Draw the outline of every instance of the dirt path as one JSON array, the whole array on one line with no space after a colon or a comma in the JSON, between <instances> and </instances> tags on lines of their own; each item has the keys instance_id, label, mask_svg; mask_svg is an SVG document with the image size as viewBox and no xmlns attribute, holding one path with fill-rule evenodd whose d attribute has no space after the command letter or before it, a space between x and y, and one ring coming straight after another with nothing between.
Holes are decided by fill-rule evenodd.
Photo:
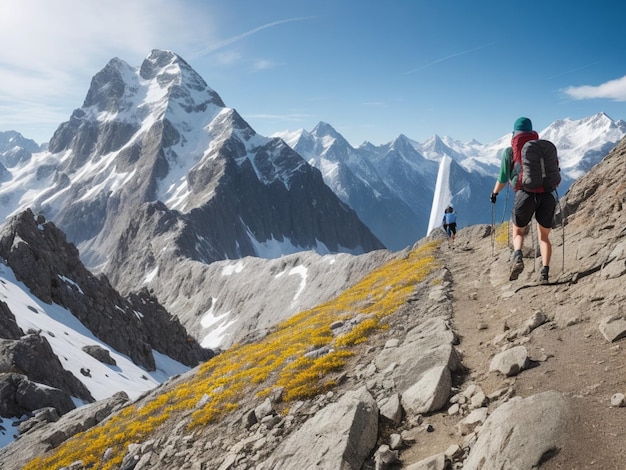
<instances>
[{"instance_id":1,"label":"dirt path","mask_svg":"<svg viewBox=\"0 0 626 470\"><path fill-rule=\"evenodd\" d=\"M616 392L626 393L626 357L623 341L611 344L599 332L594 303L605 303L615 293L605 292L597 280L591 277L573 285L535 286L540 266L532 267L532 259L525 259L526 269L517 281L508 282L508 248L492 247L489 237L464 236L460 231L454 251L442 244L441 255L453 278L453 325L460 337L459 350L463 355L463 364L470 370L465 384L477 383L487 395L503 388L512 387L515 395L524 397L548 390L560 391L570 398L574 419L562 451L540 467L545 470L568 469L626 470L626 408L610 408L610 398ZM548 317L547 322L527 335L514 340L515 344L524 344L536 366L511 379L488 371L492 356L513 343L506 340L494 341L499 335L518 329L538 310ZM561 272L561 248L553 233L554 253L551 279L556 280L575 270L575 266L565 266L565 273Z\"/></svg>"}]
</instances>

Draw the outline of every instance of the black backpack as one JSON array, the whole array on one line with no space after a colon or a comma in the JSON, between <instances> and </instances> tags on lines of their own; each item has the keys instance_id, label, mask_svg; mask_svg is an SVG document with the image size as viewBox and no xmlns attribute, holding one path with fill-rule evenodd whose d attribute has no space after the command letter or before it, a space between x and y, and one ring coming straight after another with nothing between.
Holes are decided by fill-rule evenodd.
<instances>
[{"instance_id":1,"label":"black backpack","mask_svg":"<svg viewBox=\"0 0 626 470\"><path fill-rule=\"evenodd\" d=\"M556 147L552 142L542 139L528 141L524 144L521 151L521 158L520 173L517 184L517 189L523 189L528 192L552 192L557 188L561 181L560 169Z\"/></svg>"}]
</instances>

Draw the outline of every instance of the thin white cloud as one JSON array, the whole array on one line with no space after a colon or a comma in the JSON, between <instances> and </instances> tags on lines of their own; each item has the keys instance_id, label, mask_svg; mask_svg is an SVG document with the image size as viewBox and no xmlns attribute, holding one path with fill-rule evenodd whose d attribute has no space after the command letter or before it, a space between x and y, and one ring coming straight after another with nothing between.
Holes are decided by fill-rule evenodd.
<instances>
[{"instance_id":1,"label":"thin white cloud","mask_svg":"<svg viewBox=\"0 0 626 470\"><path fill-rule=\"evenodd\" d=\"M597 65L600 61L597 61L581 66L559 73L547 78L552 79L559 78L559 77L570 74L575 73L581 70Z\"/></svg>"},{"instance_id":2,"label":"thin white cloud","mask_svg":"<svg viewBox=\"0 0 626 470\"><path fill-rule=\"evenodd\" d=\"M309 20L315 17L300 17L298 18L294 18L277 21L265 24L236 36L215 42L204 48L196 52L193 52L190 57L195 58L202 56L223 48L237 42L261 31L288 23Z\"/></svg>"},{"instance_id":3,"label":"thin white cloud","mask_svg":"<svg viewBox=\"0 0 626 470\"><path fill-rule=\"evenodd\" d=\"M626 101L626 76L617 79L608 81L598 86L572 86L565 89L564 92L572 98L578 100L603 98L604 99L610 99L616 101Z\"/></svg>"},{"instance_id":4,"label":"thin white cloud","mask_svg":"<svg viewBox=\"0 0 626 470\"><path fill-rule=\"evenodd\" d=\"M237 52L233 51L226 51L216 54L215 60L218 64L224 66L228 66L239 63L241 59L241 54Z\"/></svg>"},{"instance_id":5,"label":"thin white cloud","mask_svg":"<svg viewBox=\"0 0 626 470\"><path fill-rule=\"evenodd\" d=\"M260 60L256 60L253 64L253 69L254 71L258 71L270 69L275 67L277 65L273 62L268 60L262 59L258 59Z\"/></svg>"},{"instance_id":6,"label":"thin white cloud","mask_svg":"<svg viewBox=\"0 0 626 470\"><path fill-rule=\"evenodd\" d=\"M422 66L416 68L405 73L407 74L411 74L431 67L442 62L464 55L486 48L495 44L495 42L490 42L490 43L456 53L443 57L442 57Z\"/></svg>"}]
</instances>

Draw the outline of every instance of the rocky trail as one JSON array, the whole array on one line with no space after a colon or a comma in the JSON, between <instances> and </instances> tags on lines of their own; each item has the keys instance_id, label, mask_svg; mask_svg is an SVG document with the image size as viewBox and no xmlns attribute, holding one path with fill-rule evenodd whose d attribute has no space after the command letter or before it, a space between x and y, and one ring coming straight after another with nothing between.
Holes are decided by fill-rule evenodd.
<instances>
[{"instance_id":1,"label":"rocky trail","mask_svg":"<svg viewBox=\"0 0 626 470\"><path fill-rule=\"evenodd\" d=\"M582 240L576 232L569 234L565 241L565 264L563 260L562 232L556 230L552 232L553 250L551 281L556 281L554 285L538 286L540 260L533 266L533 251L526 246L525 270L517 281L508 281L508 260L511 249L490 243L490 238L476 238L476 228L460 231L454 251L442 243L441 254L452 280L452 325L459 338L458 350L468 371L466 382L478 384L487 396L510 387L512 396L526 397L546 391L556 391L565 395L571 411L571 418L563 448L540 466L545 470L566 469L626 470L626 408L611 407L611 396L626 392L626 358L623 341L609 342L602 334L598 325L602 318L619 311L623 295L616 283L597 273L580 278L576 283L568 282L581 268L590 252L580 255ZM515 345L523 345L528 352L529 367L511 378L490 371L490 363L496 354ZM530 245L531 238L527 237L526 245Z\"/></svg>"}]
</instances>

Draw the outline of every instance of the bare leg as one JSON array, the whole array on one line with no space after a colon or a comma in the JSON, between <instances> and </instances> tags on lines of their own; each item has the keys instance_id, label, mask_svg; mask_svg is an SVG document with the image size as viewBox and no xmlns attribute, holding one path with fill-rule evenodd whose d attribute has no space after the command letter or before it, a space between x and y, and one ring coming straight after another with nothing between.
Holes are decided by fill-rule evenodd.
<instances>
[{"instance_id":1,"label":"bare leg","mask_svg":"<svg viewBox=\"0 0 626 470\"><path fill-rule=\"evenodd\" d=\"M514 251L521 250L523 249L524 235L525 237L527 227L518 227L513 222L513 247Z\"/></svg>"},{"instance_id":2,"label":"bare leg","mask_svg":"<svg viewBox=\"0 0 626 470\"><path fill-rule=\"evenodd\" d=\"M540 250L542 261L542 266L549 266L552 252L552 248L549 236L551 228L546 228L539 224L537 224L539 235L539 240Z\"/></svg>"}]
</instances>

